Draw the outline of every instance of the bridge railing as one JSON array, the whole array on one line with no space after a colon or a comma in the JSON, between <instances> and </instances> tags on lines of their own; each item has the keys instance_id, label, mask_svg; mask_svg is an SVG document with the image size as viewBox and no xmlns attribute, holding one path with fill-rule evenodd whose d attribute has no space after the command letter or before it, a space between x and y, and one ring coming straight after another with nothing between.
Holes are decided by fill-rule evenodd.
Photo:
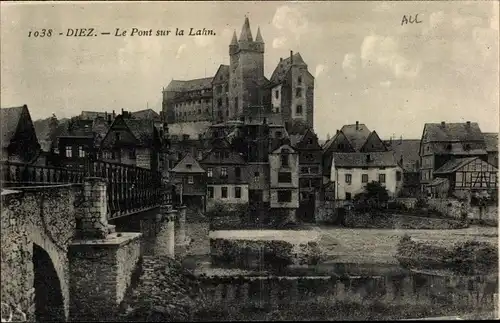
<instances>
[{"instance_id":1,"label":"bridge railing","mask_svg":"<svg viewBox=\"0 0 500 323\"><path fill-rule=\"evenodd\" d=\"M98 177L107 179L107 188L108 212L111 218L117 217L142 210L155 207L160 205L162 196L162 188L161 173L147 169L130 165L113 163L101 161L94 161L88 164L86 175L90 177Z\"/></svg>"},{"instance_id":2,"label":"bridge railing","mask_svg":"<svg viewBox=\"0 0 500 323\"><path fill-rule=\"evenodd\" d=\"M31 186L70 183L82 183L85 176L84 171L65 168L35 165L14 162L0 161L1 171L1 179L3 187L9 187L22 185L25 186Z\"/></svg>"},{"instance_id":3,"label":"bridge railing","mask_svg":"<svg viewBox=\"0 0 500 323\"><path fill-rule=\"evenodd\" d=\"M70 183L83 183L85 177L99 177L107 180L107 201L109 218L114 218L161 205L162 191L162 173L130 165L98 161L88 161L83 169L74 169L35 165L20 163L1 161L1 181L3 187L24 186L37 186Z\"/></svg>"}]
</instances>

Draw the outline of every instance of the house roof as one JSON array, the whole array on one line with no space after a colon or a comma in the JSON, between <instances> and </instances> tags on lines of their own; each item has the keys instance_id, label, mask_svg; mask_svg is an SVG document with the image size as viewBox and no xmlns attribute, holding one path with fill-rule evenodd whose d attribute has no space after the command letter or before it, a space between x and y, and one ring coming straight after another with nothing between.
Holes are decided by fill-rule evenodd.
<instances>
[{"instance_id":1,"label":"house roof","mask_svg":"<svg viewBox=\"0 0 500 323\"><path fill-rule=\"evenodd\" d=\"M448 182L448 179L446 178L434 178L432 182L427 185L430 186L438 186L447 182Z\"/></svg>"},{"instance_id":2,"label":"house roof","mask_svg":"<svg viewBox=\"0 0 500 323\"><path fill-rule=\"evenodd\" d=\"M340 130L346 137L356 151L359 151L362 147L371 133L365 124L358 123L360 124L356 124L344 125Z\"/></svg>"},{"instance_id":3,"label":"house roof","mask_svg":"<svg viewBox=\"0 0 500 323\"><path fill-rule=\"evenodd\" d=\"M400 140L384 141L389 150L393 151L396 159L399 163L402 159L402 166L404 170L411 171L418 171L418 165L420 161L419 151L420 145L420 139L406 139L404 140Z\"/></svg>"},{"instance_id":4,"label":"house roof","mask_svg":"<svg viewBox=\"0 0 500 323\"><path fill-rule=\"evenodd\" d=\"M229 70L229 65L225 65L221 64L218 69L215 75L212 79L212 82L220 81L220 79L217 79L216 76L219 75L225 75L224 80L225 82L227 77L228 78L229 77L229 73L230 69Z\"/></svg>"},{"instance_id":5,"label":"house roof","mask_svg":"<svg viewBox=\"0 0 500 323\"><path fill-rule=\"evenodd\" d=\"M483 133L484 138L486 145L486 151L489 152L498 152L498 133Z\"/></svg>"},{"instance_id":6,"label":"house roof","mask_svg":"<svg viewBox=\"0 0 500 323\"><path fill-rule=\"evenodd\" d=\"M333 153L333 160L336 167L350 167L354 168L365 167L394 167L398 165L397 161L392 151L388 151L386 152L381 152L359 153ZM370 157L370 162L367 158L368 154Z\"/></svg>"},{"instance_id":7,"label":"house roof","mask_svg":"<svg viewBox=\"0 0 500 323\"><path fill-rule=\"evenodd\" d=\"M456 171L460 168L464 166L477 159L479 158L477 157L467 157L463 158L459 158L451 160L446 163L434 172L434 174L447 174L452 173Z\"/></svg>"},{"instance_id":8,"label":"house roof","mask_svg":"<svg viewBox=\"0 0 500 323\"><path fill-rule=\"evenodd\" d=\"M471 122L469 126L467 123L446 123L443 125L440 123L426 123L424 126L424 142L453 142L476 141L480 141L484 140L484 136L480 129L479 125L475 122Z\"/></svg>"},{"instance_id":9,"label":"house roof","mask_svg":"<svg viewBox=\"0 0 500 323\"><path fill-rule=\"evenodd\" d=\"M158 113L151 109L143 109L145 110L134 111L136 112L131 112L132 117L136 118L137 119L160 119L160 115Z\"/></svg>"},{"instance_id":10,"label":"house roof","mask_svg":"<svg viewBox=\"0 0 500 323\"><path fill-rule=\"evenodd\" d=\"M2 148L7 148L11 142L15 135L21 117L24 109L28 109L26 105L18 107L2 108L0 110L0 119L1 125L0 129L1 133L1 142Z\"/></svg>"},{"instance_id":11,"label":"house roof","mask_svg":"<svg viewBox=\"0 0 500 323\"><path fill-rule=\"evenodd\" d=\"M171 172L178 173L205 173L205 171L200 165L195 158L188 153L184 157L171 171Z\"/></svg>"},{"instance_id":12,"label":"house roof","mask_svg":"<svg viewBox=\"0 0 500 323\"><path fill-rule=\"evenodd\" d=\"M270 81L273 84L281 84L285 78L289 70L292 65L292 61L291 57L289 57L279 62L272 75ZM296 53L292 55L294 65L298 64L302 65L306 65L306 64L299 53Z\"/></svg>"},{"instance_id":13,"label":"house roof","mask_svg":"<svg viewBox=\"0 0 500 323\"><path fill-rule=\"evenodd\" d=\"M185 81L181 80L172 80L166 88L165 91L181 92L186 91L191 91L204 89L212 87L212 83L213 77L207 77L209 78L204 78L188 80Z\"/></svg>"},{"instance_id":14,"label":"house roof","mask_svg":"<svg viewBox=\"0 0 500 323\"><path fill-rule=\"evenodd\" d=\"M141 145L149 145L153 139L155 129L153 120L143 119L132 119L124 118L123 120L130 130L136 139L138 140Z\"/></svg>"}]
</instances>

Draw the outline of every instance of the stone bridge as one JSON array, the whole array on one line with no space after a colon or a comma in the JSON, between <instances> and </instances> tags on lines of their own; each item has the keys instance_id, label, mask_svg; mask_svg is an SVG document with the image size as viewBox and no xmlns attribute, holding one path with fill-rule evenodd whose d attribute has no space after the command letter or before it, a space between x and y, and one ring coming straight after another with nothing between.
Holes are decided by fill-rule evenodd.
<instances>
[{"instance_id":1,"label":"stone bridge","mask_svg":"<svg viewBox=\"0 0 500 323\"><path fill-rule=\"evenodd\" d=\"M85 178L83 183L44 186L12 187L1 192L1 275L2 321L9 318L15 321L70 321L84 319L102 320L113 316L131 283L132 276L145 252L145 236L151 242L153 254L175 256L175 246L180 247L185 243L185 208L181 207L175 210L170 206L163 205L144 213L132 214L118 220L108 221L108 194L106 181L101 178ZM109 223L117 221L117 226ZM137 223L134 228L129 223ZM129 232L119 232L124 229Z\"/></svg>"}]
</instances>

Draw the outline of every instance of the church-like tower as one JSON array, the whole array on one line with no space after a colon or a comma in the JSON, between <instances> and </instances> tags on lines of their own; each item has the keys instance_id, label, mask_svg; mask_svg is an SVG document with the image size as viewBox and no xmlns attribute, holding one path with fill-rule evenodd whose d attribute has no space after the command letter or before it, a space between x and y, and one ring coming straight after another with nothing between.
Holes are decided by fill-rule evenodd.
<instances>
[{"instance_id":1,"label":"church-like tower","mask_svg":"<svg viewBox=\"0 0 500 323\"><path fill-rule=\"evenodd\" d=\"M246 17L238 40L234 32L229 48L230 61L229 80L229 103L230 118L235 119L242 115L249 106L254 106L261 105L260 87L264 78L264 42L261 35L260 28L257 30L257 34L255 40L253 40L248 17Z\"/></svg>"}]
</instances>

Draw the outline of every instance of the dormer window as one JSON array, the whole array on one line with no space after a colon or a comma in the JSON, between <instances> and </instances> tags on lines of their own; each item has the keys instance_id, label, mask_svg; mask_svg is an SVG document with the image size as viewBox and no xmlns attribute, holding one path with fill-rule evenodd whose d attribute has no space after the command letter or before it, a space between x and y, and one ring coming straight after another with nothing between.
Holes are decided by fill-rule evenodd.
<instances>
[{"instance_id":1,"label":"dormer window","mask_svg":"<svg viewBox=\"0 0 500 323\"><path fill-rule=\"evenodd\" d=\"M186 164L187 169L190 169L188 170L192 169L192 164Z\"/></svg>"}]
</instances>

